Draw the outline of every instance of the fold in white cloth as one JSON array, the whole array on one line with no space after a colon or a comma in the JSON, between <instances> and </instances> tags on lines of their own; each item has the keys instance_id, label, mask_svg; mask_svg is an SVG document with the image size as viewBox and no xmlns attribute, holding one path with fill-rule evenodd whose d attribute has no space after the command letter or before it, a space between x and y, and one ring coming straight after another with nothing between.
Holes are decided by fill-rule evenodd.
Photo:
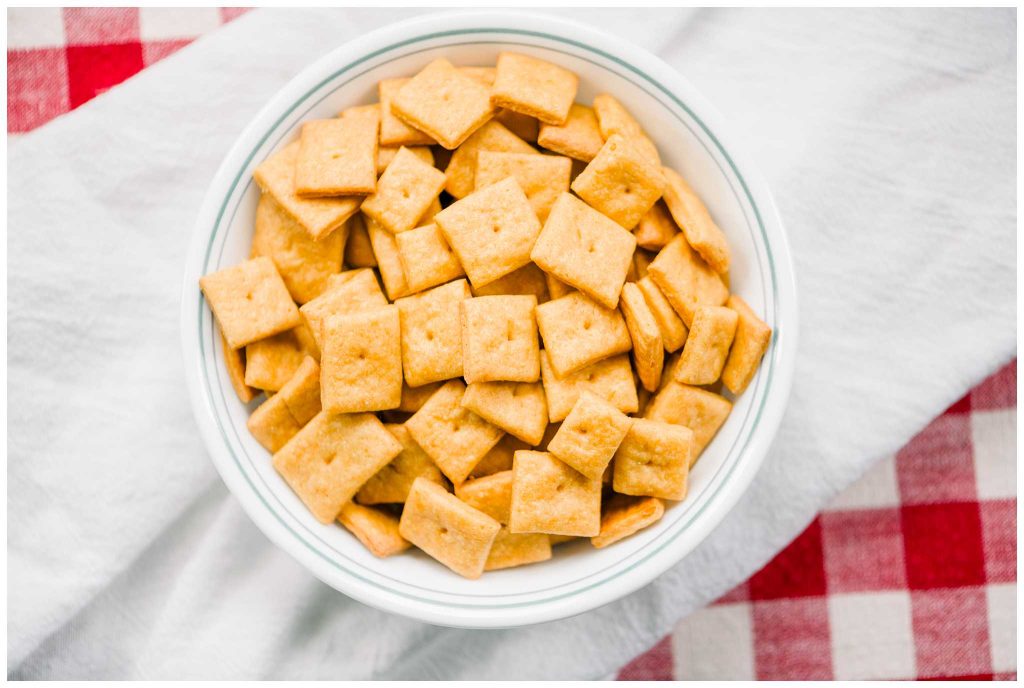
<instances>
[{"instance_id":1,"label":"fold in white cloth","mask_svg":"<svg viewBox=\"0 0 1024 688\"><path fill-rule=\"evenodd\" d=\"M304 65L347 39L411 14L403 10L254 11L69 114L11 143L9 150L8 657L11 677L24 678L591 678L603 676L657 641L675 621L748 577L803 528L822 504L882 456L892 452L973 384L1013 355L1015 335L1016 18L1013 10L692 11L590 10L581 18L636 41L677 67L725 114L767 176L790 234L798 272L802 326L799 364L789 410L767 464L735 511L691 556L637 594L580 617L523 629L485 632L437 628L372 610L328 588L265 539L226 491L205 454L189 408L179 356L178 299L185 251L206 185L235 137L266 99Z\"/></svg>"}]
</instances>

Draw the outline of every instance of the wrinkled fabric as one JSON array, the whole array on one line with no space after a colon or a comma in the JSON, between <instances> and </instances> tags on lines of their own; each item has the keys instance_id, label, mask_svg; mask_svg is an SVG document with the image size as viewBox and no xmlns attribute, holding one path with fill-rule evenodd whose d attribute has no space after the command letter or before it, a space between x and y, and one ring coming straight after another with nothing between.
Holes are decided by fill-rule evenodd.
<instances>
[{"instance_id":1,"label":"wrinkled fabric","mask_svg":"<svg viewBox=\"0 0 1024 688\"><path fill-rule=\"evenodd\" d=\"M713 534L682 562L638 593L579 617L516 630L470 631L435 627L370 609L322 584L260 533L225 489L209 460L191 414L179 348L179 298L186 251L208 182L238 133L271 95L306 64L353 36L413 14L407 10L258 10L199 40L66 116L12 142L8 151L8 659L10 676L20 678L392 678L397 679L594 678L606 675L658 640L676 621L750 576L802 529L824 503L1014 354L1015 336L1016 16L1014 10L628 10L561 11L645 46L679 70L718 108L767 178L792 244L800 292L801 342L792 397L777 440L751 489Z\"/></svg>"}]
</instances>

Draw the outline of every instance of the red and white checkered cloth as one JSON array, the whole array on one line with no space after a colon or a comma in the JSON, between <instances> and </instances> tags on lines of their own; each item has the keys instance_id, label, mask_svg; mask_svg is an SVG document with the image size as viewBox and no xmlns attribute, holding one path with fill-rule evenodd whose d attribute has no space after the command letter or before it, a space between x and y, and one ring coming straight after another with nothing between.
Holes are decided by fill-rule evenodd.
<instances>
[{"instance_id":1,"label":"red and white checkered cloth","mask_svg":"<svg viewBox=\"0 0 1024 688\"><path fill-rule=\"evenodd\" d=\"M752 578L709 607L681 620L671 635L621 669L619 679L801 679L1016 678L1016 364L1014 360L929 425L895 456L881 462L816 518L798 538ZM8 9L8 135L27 132L78 106L247 10L224 8L172 9L76 9Z\"/></svg>"}]
</instances>

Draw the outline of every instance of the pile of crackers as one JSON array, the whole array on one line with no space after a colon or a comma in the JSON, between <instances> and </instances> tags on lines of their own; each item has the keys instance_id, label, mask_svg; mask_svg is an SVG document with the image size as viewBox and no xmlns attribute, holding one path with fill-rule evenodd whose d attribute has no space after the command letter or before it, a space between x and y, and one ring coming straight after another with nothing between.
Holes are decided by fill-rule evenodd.
<instances>
[{"instance_id":1,"label":"pile of crackers","mask_svg":"<svg viewBox=\"0 0 1024 688\"><path fill-rule=\"evenodd\" d=\"M662 165L657 148L622 103L605 93L588 106L575 102L579 78L556 64L518 53L501 53L495 67L457 67L439 58L412 77L380 81L378 103L346 109L336 118L305 122L299 138L261 163L253 175L261 190L250 261L204 276L199 282L221 330L229 375L243 403L265 394L247 422L252 435L273 455L273 466L318 520L326 524L338 521L376 555L389 557L414 545L462 576L547 560L558 543L584 537L601 548L657 522L669 502L686 498L688 473L751 380L772 337L770 328L728 287L729 245L702 202L678 173Z\"/></svg>"}]
</instances>

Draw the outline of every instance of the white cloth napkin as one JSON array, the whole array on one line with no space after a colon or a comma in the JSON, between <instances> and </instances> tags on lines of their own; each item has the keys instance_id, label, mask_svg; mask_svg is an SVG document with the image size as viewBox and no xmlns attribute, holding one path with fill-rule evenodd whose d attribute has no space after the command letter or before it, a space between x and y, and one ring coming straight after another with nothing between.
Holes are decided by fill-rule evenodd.
<instances>
[{"instance_id":1,"label":"white cloth napkin","mask_svg":"<svg viewBox=\"0 0 1024 688\"><path fill-rule=\"evenodd\" d=\"M690 557L637 594L580 617L519 630L482 632L437 628L369 609L328 588L267 541L228 494L206 456L187 401L179 352L178 305L184 255L207 183L237 133L270 95L305 64L353 36L412 14L406 10L254 11L87 104L11 144L9 151L8 655L10 676L22 678L589 678L604 676L655 642L679 619L748 577L805 526L822 504L882 456L894 451L954 399L1013 355L1015 335L1015 14L1011 11L641 11L587 11L581 18L642 44L676 66L725 114L769 179L790 235L798 271L802 325L799 365L788 413L767 464L735 511Z\"/></svg>"}]
</instances>

